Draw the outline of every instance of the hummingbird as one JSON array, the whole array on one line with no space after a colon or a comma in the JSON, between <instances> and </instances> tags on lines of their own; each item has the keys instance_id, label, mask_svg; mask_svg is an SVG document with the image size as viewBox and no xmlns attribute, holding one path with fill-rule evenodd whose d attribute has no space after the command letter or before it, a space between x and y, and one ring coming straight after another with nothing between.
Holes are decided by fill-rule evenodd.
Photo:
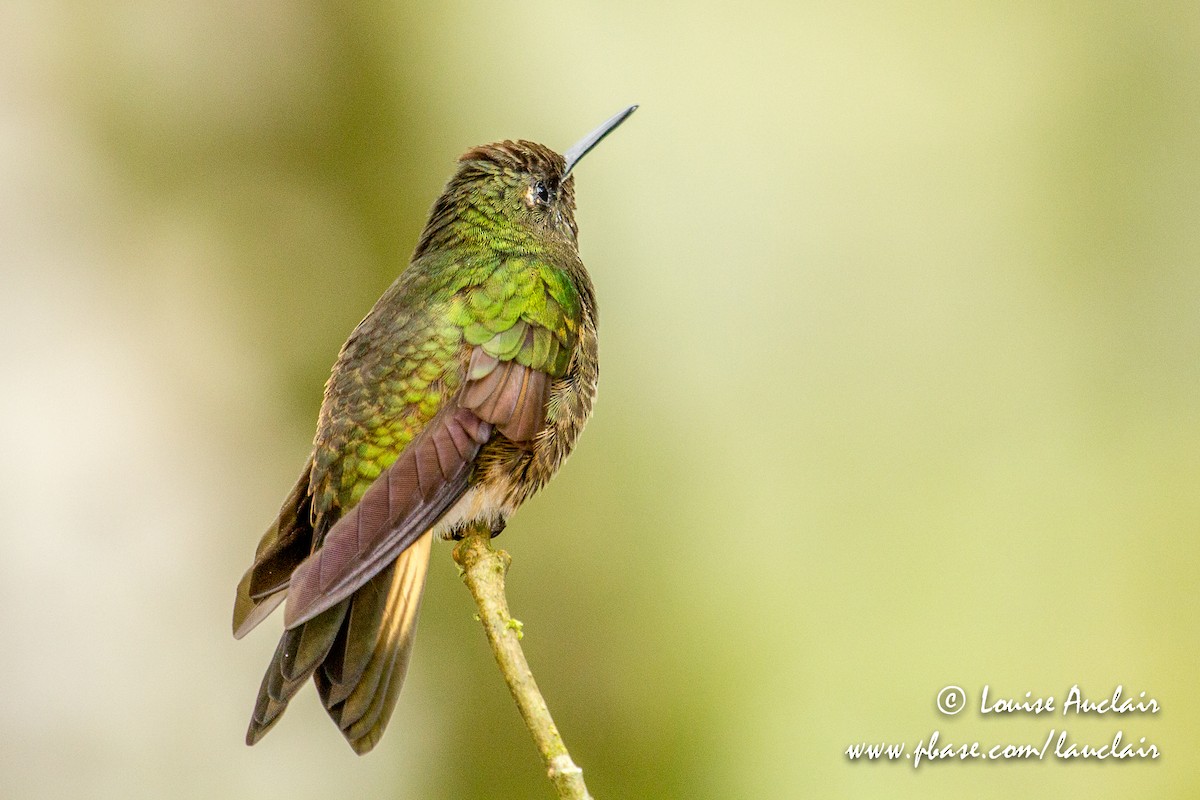
<instances>
[{"instance_id":1,"label":"hummingbird","mask_svg":"<svg viewBox=\"0 0 1200 800\"><path fill-rule=\"evenodd\" d=\"M434 206L410 261L344 343L327 382L310 457L236 589L233 635L240 639L282 603L285 629L261 684L245 741L256 744L280 718L290 701L311 676L327 712L357 754L365 754L377 744L392 713L407 670L434 537L460 539L468 527L483 524L496 536L516 509L551 478L573 448L591 412L598 382L598 315L593 285L579 255L572 169L595 146L634 112L636 104L616 114L561 155L540 143L507 140L467 150Z\"/></svg>"}]
</instances>

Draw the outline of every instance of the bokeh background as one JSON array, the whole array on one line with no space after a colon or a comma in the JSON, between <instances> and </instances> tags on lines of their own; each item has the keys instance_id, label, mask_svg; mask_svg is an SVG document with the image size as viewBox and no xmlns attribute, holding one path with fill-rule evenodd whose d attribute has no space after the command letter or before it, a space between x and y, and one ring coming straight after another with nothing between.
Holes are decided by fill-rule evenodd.
<instances>
[{"instance_id":1,"label":"bokeh background","mask_svg":"<svg viewBox=\"0 0 1200 800\"><path fill-rule=\"evenodd\" d=\"M532 746L502 685L446 546L437 547L410 677L386 737L368 758L354 757L307 688L264 743L246 749L241 736L280 623L273 619L241 643L228 632L234 586L307 454L324 379L343 339L405 263L430 206L463 149L500 138L533 138L561 149L628 102L643 108L577 172L581 245L601 297L603 378L597 412L574 457L551 486L521 511L500 541L515 556L508 589L536 675L597 798L1104 798L1197 796L1200 465L1200 11L1196 3L516 3L118 2L99 4L8 0L0 6L0 611L0 793L2 797L519 798L552 796ZM849 763L843 750L859 741L1031 743L1064 726L1078 743L1145 738L1163 754L1155 763ZM933 698L946 683L1017 697L1062 696L1076 682L1096 700L1121 685L1159 700L1160 714L1091 718L940 716Z\"/></svg>"}]
</instances>

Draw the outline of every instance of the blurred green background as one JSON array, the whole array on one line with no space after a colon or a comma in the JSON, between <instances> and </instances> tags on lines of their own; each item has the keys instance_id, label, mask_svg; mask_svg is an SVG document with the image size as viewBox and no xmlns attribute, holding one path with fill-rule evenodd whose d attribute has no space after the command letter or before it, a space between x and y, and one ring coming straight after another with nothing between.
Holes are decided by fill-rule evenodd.
<instances>
[{"instance_id":1,"label":"blurred green background","mask_svg":"<svg viewBox=\"0 0 1200 800\"><path fill-rule=\"evenodd\" d=\"M389 732L371 756L355 758L307 688L261 746L245 748L242 733L280 624L275 618L241 643L228 632L234 585L307 455L325 375L346 335L406 262L428 209L465 148L501 138L533 138L562 150L627 102L643 108L577 172L581 247L601 297L602 385L596 414L570 463L499 540L515 556L508 589L534 670L596 797L1189 798L1198 796L1200 560L1200 8L1194 3L464 3L166 2L64 3L9 0L0 6L0 494L6 519L0 545L0 792L4 797L523 798L553 796L494 665L446 547L437 545L413 665ZM1062 727L1084 744L1145 737L1163 753L1156 762L851 764L843 750L859 741L1033 743ZM1101 718L940 716L933 701L942 685L1061 698L1074 682L1098 700L1119 685L1158 698L1160 714Z\"/></svg>"}]
</instances>

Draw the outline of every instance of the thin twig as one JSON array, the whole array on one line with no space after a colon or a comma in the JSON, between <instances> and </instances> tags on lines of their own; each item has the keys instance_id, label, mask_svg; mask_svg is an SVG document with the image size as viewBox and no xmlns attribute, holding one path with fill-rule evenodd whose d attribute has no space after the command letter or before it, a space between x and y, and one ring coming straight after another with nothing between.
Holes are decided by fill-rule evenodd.
<instances>
[{"instance_id":1,"label":"thin twig","mask_svg":"<svg viewBox=\"0 0 1200 800\"><path fill-rule=\"evenodd\" d=\"M505 593L505 578L511 559L506 552L491 548L491 533L485 525L470 528L454 550L453 558L463 570L463 578L478 606L480 619L501 671L530 733L546 765L548 774L560 797L566 800L592 800L583 779L582 771L572 760L534 679L520 644L521 624L510 616Z\"/></svg>"}]
</instances>

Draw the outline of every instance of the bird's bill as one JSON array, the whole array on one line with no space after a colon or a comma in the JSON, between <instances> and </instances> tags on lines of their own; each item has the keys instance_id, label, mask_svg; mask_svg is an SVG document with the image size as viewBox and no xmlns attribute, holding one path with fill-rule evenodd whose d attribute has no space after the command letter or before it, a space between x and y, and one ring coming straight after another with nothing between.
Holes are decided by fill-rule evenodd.
<instances>
[{"instance_id":1,"label":"bird's bill","mask_svg":"<svg viewBox=\"0 0 1200 800\"><path fill-rule=\"evenodd\" d=\"M566 166L561 178L566 178L577 163L604 138L628 118L639 106L635 104L624 109L606 121L565 152L564 157Z\"/></svg>"}]
</instances>

